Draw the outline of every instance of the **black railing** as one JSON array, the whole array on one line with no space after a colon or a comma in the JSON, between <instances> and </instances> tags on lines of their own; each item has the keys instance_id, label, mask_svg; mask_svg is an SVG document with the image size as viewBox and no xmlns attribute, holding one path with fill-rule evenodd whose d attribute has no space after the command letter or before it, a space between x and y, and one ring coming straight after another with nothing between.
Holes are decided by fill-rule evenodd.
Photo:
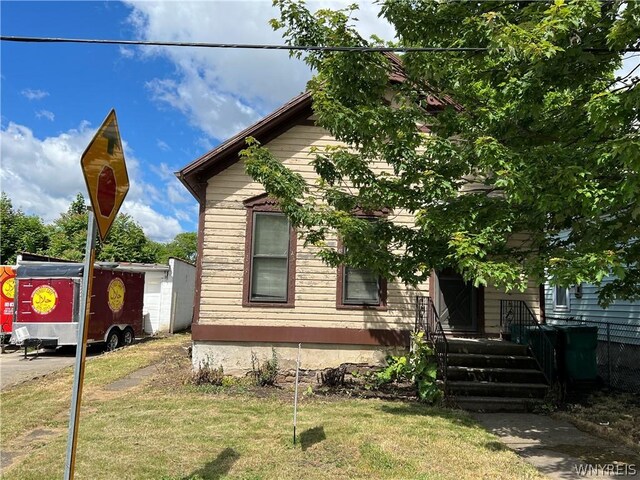
<instances>
[{"instance_id":1,"label":"black railing","mask_svg":"<svg viewBox=\"0 0 640 480\"><path fill-rule=\"evenodd\" d=\"M443 382L443 390L446 397L447 391L448 348L448 342L436 309L431 298L427 296L416 296L416 313L415 332L424 331L427 338L433 347L440 375Z\"/></svg>"},{"instance_id":2,"label":"black railing","mask_svg":"<svg viewBox=\"0 0 640 480\"><path fill-rule=\"evenodd\" d=\"M555 377L557 362L556 348L544 329L539 323L535 315L524 300L500 300L500 321L502 333L509 335L511 341L517 343L527 345L535 358L549 385L553 383Z\"/></svg>"}]
</instances>

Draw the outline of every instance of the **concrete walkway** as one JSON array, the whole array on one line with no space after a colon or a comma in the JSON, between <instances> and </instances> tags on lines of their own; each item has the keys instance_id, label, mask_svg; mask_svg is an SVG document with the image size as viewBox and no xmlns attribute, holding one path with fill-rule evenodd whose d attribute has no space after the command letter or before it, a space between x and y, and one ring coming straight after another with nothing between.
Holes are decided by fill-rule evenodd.
<instances>
[{"instance_id":1,"label":"concrete walkway","mask_svg":"<svg viewBox=\"0 0 640 480\"><path fill-rule=\"evenodd\" d=\"M472 415L482 426L499 437L503 443L544 474L553 479L570 480L587 478L592 479L640 479L640 454L579 430L568 422L554 419L545 415L510 413L478 413Z\"/></svg>"}]
</instances>

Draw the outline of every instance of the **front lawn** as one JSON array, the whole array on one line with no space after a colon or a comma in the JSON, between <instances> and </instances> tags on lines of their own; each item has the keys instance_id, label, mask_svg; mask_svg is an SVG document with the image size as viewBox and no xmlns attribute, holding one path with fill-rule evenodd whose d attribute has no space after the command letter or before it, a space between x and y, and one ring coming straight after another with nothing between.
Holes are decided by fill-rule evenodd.
<instances>
[{"instance_id":1,"label":"front lawn","mask_svg":"<svg viewBox=\"0 0 640 480\"><path fill-rule=\"evenodd\" d=\"M189 341L187 336L176 337L142 344L92 360L87 366L87 378L80 427L76 478L95 479L307 479L311 478L422 479L523 479L543 477L462 412L428 407L414 403L305 395L301 398L298 417L298 444L292 445L292 393L282 389L205 389L181 384L188 365L183 346ZM1 393L2 447L5 467L2 479L45 479L62 478L72 372L67 370ZM153 364L158 365L141 379L113 388L113 382L138 369Z\"/></svg>"}]
</instances>

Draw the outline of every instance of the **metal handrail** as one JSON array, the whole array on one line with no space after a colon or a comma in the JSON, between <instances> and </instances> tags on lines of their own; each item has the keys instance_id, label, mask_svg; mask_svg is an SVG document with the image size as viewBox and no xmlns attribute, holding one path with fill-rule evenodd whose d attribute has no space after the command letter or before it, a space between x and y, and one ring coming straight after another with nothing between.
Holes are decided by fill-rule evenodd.
<instances>
[{"instance_id":1,"label":"metal handrail","mask_svg":"<svg viewBox=\"0 0 640 480\"><path fill-rule=\"evenodd\" d=\"M539 323L535 315L524 300L500 300L500 321L503 332L506 330L511 334L511 341L522 344L526 344L536 360L548 384L552 385L557 359L557 354L555 346ZM535 338L540 339L540 343L536 343ZM532 330L537 333L532 335Z\"/></svg>"},{"instance_id":2,"label":"metal handrail","mask_svg":"<svg viewBox=\"0 0 640 480\"><path fill-rule=\"evenodd\" d=\"M416 319L415 328L416 332L420 331L424 331L435 352L437 362L443 383L443 389L446 397L447 391L448 349L449 351L448 341L440 320L439 315L431 298L427 296L416 296Z\"/></svg>"}]
</instances>

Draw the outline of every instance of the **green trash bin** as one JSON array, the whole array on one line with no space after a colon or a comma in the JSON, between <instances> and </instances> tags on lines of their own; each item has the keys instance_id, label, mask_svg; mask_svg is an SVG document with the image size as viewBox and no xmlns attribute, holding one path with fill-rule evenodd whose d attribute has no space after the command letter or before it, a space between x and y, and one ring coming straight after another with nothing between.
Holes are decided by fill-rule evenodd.
<instances>
[{"instance_id":1,"label":"green trash bin","mask_svg":"<svg viewBox=\"0 0 640 480\"><path fill-rule=\"evenodd\" d=\"M597 377L597 362L596 353L598 338L598 329L596 326L574 325L556 325L555 327L560 333L560 339L562 347L562 354L563 358L558 360L563 364L564 370L567 380L572 381L594 381Z\"/></svg>"}]
</instances>

